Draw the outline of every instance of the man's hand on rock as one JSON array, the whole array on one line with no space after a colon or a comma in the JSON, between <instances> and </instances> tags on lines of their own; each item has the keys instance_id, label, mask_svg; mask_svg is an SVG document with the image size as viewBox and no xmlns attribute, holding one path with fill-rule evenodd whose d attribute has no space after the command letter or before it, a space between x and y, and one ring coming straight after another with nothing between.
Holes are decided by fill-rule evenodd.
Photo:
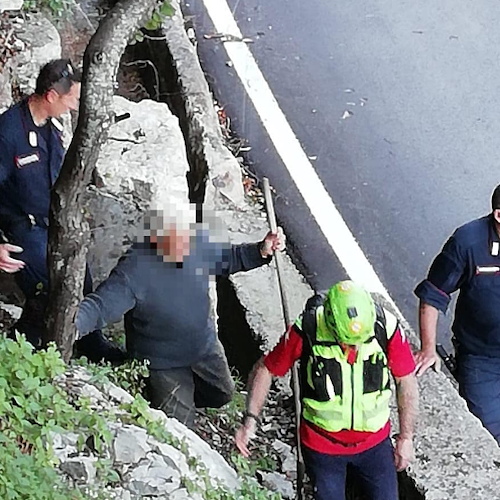
<instances>
[{"instance_id":1,"label":"man's hand on rock","mask_svg":"<svg viewBox=\"0 0 500 500\"><path fill-rule=\"evenodd\" d=\"M262 242L260 250L263 258L266 258L272 255L274 251L283 251L285 248L285 243L286 239L281 227L278 227L277 233L273 233L270 231L266 236Z\"/></svg>"},{"instance_id":2,"label":"man's hand on rock","mask_svg":"<svg viewBox=\"0 0 500 500\"><path fill-rule=\"evenodd\" d=\"M7 273L14 273L24 268L25 264L23 261L17 259L13 259L10 255L11 252L15 253L19 253L23 251L23 248L13 245L6 243L0 245L0 271L3 271Z\"/></svg>"}]
</instances>

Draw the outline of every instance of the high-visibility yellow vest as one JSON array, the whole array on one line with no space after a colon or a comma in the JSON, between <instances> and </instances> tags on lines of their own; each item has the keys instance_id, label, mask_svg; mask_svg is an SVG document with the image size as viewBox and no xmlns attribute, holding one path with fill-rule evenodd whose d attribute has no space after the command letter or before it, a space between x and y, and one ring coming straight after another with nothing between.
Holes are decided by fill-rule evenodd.
<instances>
[{"instance_id":1,"label":"high-visibility yellow vest","mask_svg":"<svg viewBox=\"0 0 500 500\"><path fill-rule=\"evenodd\" d=\"M377 320L380 324L375 323L373 336L363 344L359 345L355 362L351 365L347 360L347 356L326 327L323 316L323 305L316 307L316 335L312 336L302 329L302 318L298 319L296 324L304 333L304 354L301 361L303 419L329 432L337 432L341 430L350 430L376 432L386 424L390 416L390 376L386 351L387 341L396 331L398 324L395 316L378 306ZM386 335L386 339L378 340L382 334Z\"/></svg>"}]
</instances>

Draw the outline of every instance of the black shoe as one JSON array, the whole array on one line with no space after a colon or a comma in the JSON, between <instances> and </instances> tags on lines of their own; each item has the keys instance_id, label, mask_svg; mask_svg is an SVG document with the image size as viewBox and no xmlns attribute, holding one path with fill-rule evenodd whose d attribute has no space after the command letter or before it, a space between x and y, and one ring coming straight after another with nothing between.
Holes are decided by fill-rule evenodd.
<instances>
[{"instance_id":1,"label":"black shoe","mask_svg":"<svg viewBox=\"0 0 500 500\"><path fill-rule=\"evenodd\" d=\"M126 352L113 342L110 341L104 337L101 330L97 330L87 335L75 343L75 352L76 356L85 356L91 362L97 363L103 360L115 364L123 363L127 357Z\"/></svg>"}]
</instances>

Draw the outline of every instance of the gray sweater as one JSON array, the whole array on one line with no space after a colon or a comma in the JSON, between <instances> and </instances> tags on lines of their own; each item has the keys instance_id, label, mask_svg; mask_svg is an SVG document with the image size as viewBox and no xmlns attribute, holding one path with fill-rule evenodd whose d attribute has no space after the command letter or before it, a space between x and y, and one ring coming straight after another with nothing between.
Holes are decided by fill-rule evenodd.
<instances>
[{"instance_id":1,"label":"gray sweater","mask_svg":"<svg viewBox=\"0 0 500 500\"><path fill-rule=\"evenodd\" d=\"M209 317L209 280L211 276L226 275L255 268L269 262L271 258L262 258L259 249L259 244L233 245L209 242L207 233L199 232L189 254L181 264L165 263L155 250L146 245L137 244L120 260L107 279L92 293L86 296L80 305L76 322L77 330L83 335L118 321L125 315L127 351L133 358L150 360L150 369L165 369L190 366L201 359L216 339L215 326Z\"/></svg>"}]
</instances>

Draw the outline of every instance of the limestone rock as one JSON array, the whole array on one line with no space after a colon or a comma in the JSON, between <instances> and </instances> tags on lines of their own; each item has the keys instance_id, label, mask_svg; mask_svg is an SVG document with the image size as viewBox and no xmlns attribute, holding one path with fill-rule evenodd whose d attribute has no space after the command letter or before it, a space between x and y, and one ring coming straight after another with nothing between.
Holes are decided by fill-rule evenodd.
<instances>
[{"instance_id":1,"label":"limestone rock","mask_svg":"<svg viewBox=\"0 0 500 500\"><path fill-rule=\"evenodd\" d=\"M23 0L0 0L0 13L1 13L7 10L19 10L21 9L23 4Z\"/></svg>"},{"instance_id":2,"label":"limestone rock","mask_svg":"<svg viewBox=\"0 0 500 500\"><path fill-rule=\"evenodd\" d=\"M163 456L164 459L167 464L174 468L177 468L180 473L183 477L189 477L192 473L187 462L185 455L181 452L172 446L165 443L161 443L151 438L149 442L151 445L153 450L157 453Z\"/></svg>"},{"instance_id":3,"label":"limestone rock","mask_svg":"<svg viewBox=\"0 0 500 500\"><path fill-rule=\"evenodd\" d=\"M60 464L60 469L70 476L75 481L80 484L93 484L96 477L96 466L95 466L97 459L93 457L83 457L77 457L68 459Z\"/></svg>"},{"instance_id":4,"label":"limestone rock","mask_svg":"<svg viewBox=\"0 0 500 500\"><path fill-rule=\"evenodd\" d=\"M151 448L147 442L147 433L145 430L133 425L128 425L119 430L116 435L112 445L115 462L125 464L135 464L142 460L151 449Z\"/></svg>"},{"instance_id":5,"label":"limestone rock","mask_svg":"<svg viewBox=\"0 0 500 500\"><path fill-rule=\"evenodd\" d=\"M100 188L88 191L87 212L92 231L92 237L90 249L90 263L95 281L98 282L104 279L136 235L137 227L142 212L150 206L158 207L173 202L185 202L188 198L188 189L186 177L189 168L184 140L180 129L178 119L170 111L167 105L150 100L144 100L139 103L134 103L115 95L114 100L114 108L117 115L129 113L130 117L111 126L108 140L102 149L97 164Z\"/></svg>"},{"instance_id":6,"label":"limestone rock","mask_svg":"<svg viewBox=\"0 0 500 500\"><path fill-rule=\"evenodd\" d=\"M145 461L134 468L127 479L129 491L134 495L147 496L145 495L157 496L169 493L180 488L181 480L179 472L176 468L172 467L172 463L167 464L163 457L157 454L151 453Z\"/></svg>"},{"instance_id":7,"label":"limestone rock","mask_svg":"<svg viewBox=\"0 0 500 500\"><path fill-rule=\"evenodd\" d=\"M291 499L295 497L295 494L292 482L288 480L281 474L273 472L271 473L262 473L263 485L271 490L276 492L280 494L284 499Z\"/></svg>"},{"instance_id":8,"label":"limestone rock","mask_svg":"<svg viewBox=\"0 0 500 500\"><path fill-rule=\"evenodd\" d=\"M55 27L41 14L31 14L29 22L22 25L16 30L16 37L24 43L25 47L23 51L17 53L13 61L17 83L22 94L30 94L34 91L37 77L40 70L43 65L50 61L61 57L61 42L60 37Z\"/></svg>"},{"instance_id":9,"label":"limestone rock","mask_svg":"<svg viewBox=\"0 0 500 500\"><path fill-rule=\"evenodd\" d=\"M197 435L178 421L169 417L165 426L168 432L178 439L182 440L186 443L190 456L196 457L199 462L202 463L207 470L208 475L214 482L219 482L230 490L238 489L239 481L235 472L228 464L225 459Z\"/></svg>"},{"instance_id":10,"label":"limestone rock","mask_svg":"<svg viewBox=\"0 0 500 500\"><path fill-rule=\"evenodd\" d=\"M4 111L12 105L12 87L8 75L4 69L4 73L0 73L0 113Z\"/></svg>"},{"instance_id":11,"label":"limestone rock","mask_svg":"<svg viewBox=\"0 0 500 500\"><path fill-rule=\"evenodd\" d=\"M110 397L119 403L132 403L134 400L130 393L121 388L116 386L113 384L109 384L107 391Z\"/></svg>"},{"instance_id":12,"label":"limestone rock","mask_svg":"<svg viewBox=\"0 0 500 500\"><path fill-rule=\"evenodd\" d=\"M211 203L216 194L220 194L232 204L241 207L244 203L244 194L241 169L237 160L223 144L219 121L213 105L213 99L196 53L196 49L190 41L185 29L180 2L176 0L172 0L171 4L175 10L174 14L165 20L161 27L166 39L166 48L171 54L175 68L178 74L178 79L188 124L186 133L188 145L196 164L207 165L209 180L206 184L207 202Z\"/></svg>"}]
</instances>

